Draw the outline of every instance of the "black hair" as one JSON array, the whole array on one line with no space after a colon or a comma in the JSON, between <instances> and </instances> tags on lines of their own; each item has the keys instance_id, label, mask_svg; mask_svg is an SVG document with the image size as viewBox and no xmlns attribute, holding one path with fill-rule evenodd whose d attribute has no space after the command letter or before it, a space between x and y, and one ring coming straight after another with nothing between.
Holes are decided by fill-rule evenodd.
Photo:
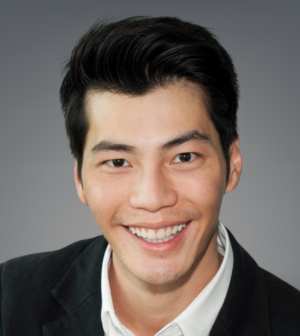
<instances>
[{"instance_id":1,"label":"black hair","mask_svg":"<svg viewBox=\"0 0 300 336\"><path fill-rule=\"evenodd\" d=\"M230 56L217 40L215 36L204 27L171 17L133 17L112 23L97 22L77 43L65 68L65 75L60 90L60 98L64 115L67 134L69 138L71 151L78 163L78 173L80 180L85 140L89 127L85 109L85 99L87 91L91 90L106 91L131 95L143 95L155 89L172 83L177 80L186 80L197 84L203 89L206 96L208 114L219 135L227 166L227 178L229 173L230 162L229 147L237 136L237 124L238 90L237 76Z\"/></svg>"}]
</instances>

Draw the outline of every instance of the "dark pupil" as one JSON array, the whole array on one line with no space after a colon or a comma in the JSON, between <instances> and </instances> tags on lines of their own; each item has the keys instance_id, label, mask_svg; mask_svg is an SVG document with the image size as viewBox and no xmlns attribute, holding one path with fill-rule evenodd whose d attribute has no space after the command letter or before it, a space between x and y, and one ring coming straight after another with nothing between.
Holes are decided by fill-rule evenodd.
<instances>
[{"instance_id":1,"label":"dark pupil","mask_svg":"<svg viewBox=\"0 0 300 336\"><path fill-rule=\"evenodd\" d=\"M181 153L183 154L179 154L179 157L182 162L187 162L191 160L191 153Z\"/></svg>"},{"instance_id":2,"label":"dark pupil","mask_svg":"<svg viewBox=\"0 0 300 336\"><path fill-rule=\"evenodd\" d=\"M113 160L112 161L114 166L116 167L120 167L124 165L124 161L126 160L122 159L115 159Z\"/></svg>"}]
</instances>

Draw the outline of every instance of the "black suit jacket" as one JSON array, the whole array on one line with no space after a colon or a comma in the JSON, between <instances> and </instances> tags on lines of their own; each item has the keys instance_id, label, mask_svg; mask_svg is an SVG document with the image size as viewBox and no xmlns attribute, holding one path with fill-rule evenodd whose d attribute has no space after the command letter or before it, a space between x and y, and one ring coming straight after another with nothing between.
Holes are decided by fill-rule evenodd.
<instances>
[{"instance_id":1,"label":"black suit jacket","mask_svg":"<svg viewBox=\"0 0 300 336\"><path fill-rule=\"evenodd\" d=\"M107 244L104 238L100 237L78 242L60 250L52 252L31 255L14 259L0 265L1 278L0 321L0 336L6 336L97 336L104 335L100 317L101 307L101 295L100 284L102 260ZM234 268L227 296L210 334L212 336L300 336L300 292L273 275L261 269L243 248L236 241L230 232L229 233L234 255Z\"/></svg>"}]
</instances>

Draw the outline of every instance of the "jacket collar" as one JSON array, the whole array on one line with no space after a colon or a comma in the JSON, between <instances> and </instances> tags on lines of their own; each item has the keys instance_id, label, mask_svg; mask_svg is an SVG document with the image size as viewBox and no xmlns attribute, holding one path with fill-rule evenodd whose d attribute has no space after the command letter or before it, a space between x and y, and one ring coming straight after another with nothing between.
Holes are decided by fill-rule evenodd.
<instances>
[{"instance_id":1,"label":"jacket collar","mask_svg":"<svg viewBox=\"0 0 300 336\"><path fill-rule=\"evenodd\" d=\"M63 308L67 314L62 318L53 322L43 325L43 336L49 336L54 335L69 336L104 335L100 317L102 299L100 286L102 262L107 243L104 238L101 236L94 241L79 255L63 278L51 292L53 297Z\"/></svg>"},{"instance_id":2,"label":"jacket collar","mask_svg":"<svg viewBox=\"0 0 300 336\"><path fill-rule=\"evenodd\" d=\"M43 336L52 336L56 335L67 336L100 336L104 334L100 317L102 300L100 286L102 262L107 243L101 235L84 250L74 262L59 284L52 290L52 296L66 311L67 315L53 322L43 325ZM251 257L237 242L227 228L234 255L234 266L230 285L225 300L210 334L212 336L248 336L271 335L267 304L266 290L263 272Z\"/></svg>"},{"instance_id":3,"label":"jacket collar","mask_svg":"<svg viewBox=\"0 0 300 336\"><path fill-rule=\"evenodd\" d=\"M229 230L227 229L232 246L234 257L234 264L232 276L229 288L225 300L210 334L212 336L241 336L239 335L247 336L262 335L266 336L271 335L269 321L267 300L264 276L263 272L252 258L237 242Z\"/></svg>"}]
</instances>

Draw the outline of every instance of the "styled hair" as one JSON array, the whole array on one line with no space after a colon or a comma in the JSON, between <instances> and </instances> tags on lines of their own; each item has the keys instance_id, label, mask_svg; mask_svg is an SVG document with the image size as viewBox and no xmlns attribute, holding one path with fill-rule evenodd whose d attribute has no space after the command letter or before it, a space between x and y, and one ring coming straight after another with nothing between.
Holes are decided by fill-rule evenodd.
<instances>
[{"instance_id":1,"label":"styled hair","mask_svg":"<svg viewBox=\"0 0 300 336\"><path fill-rule=\"evenodd\" d=\"M75 47L65 68L65 75L60 90L60 98L65 120L66 131L69 138L71 151L78 163L78 173L80 180L85 141L89 126L85 110L85 101L86 93L90 90L101 92L107 91L135 96L143 95L157 88L162 87L180 80L186 80L199 85L205 93L208 114L218 133L227 165L227 178L229 173L230 162L229 147L237 136L237 124L238 90L237 76L230 56L213 35L206 28L171 17L132 17L116 22L106 23L98 22L81 38Z\"/></svg>"}]
</instances>

